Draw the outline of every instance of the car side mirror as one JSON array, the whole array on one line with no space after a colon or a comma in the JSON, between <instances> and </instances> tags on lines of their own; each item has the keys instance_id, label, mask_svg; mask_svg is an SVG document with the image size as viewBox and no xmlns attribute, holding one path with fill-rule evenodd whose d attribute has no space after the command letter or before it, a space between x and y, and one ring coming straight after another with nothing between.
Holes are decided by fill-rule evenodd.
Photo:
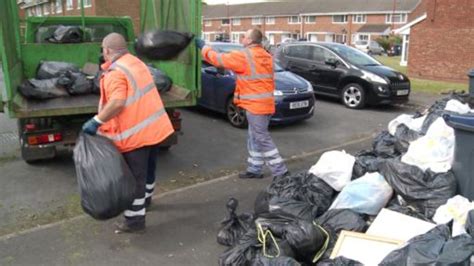
<instances>
[{"instance_id":1,"label":"car side mirror","mask_svg":"<svg viewBox=\"0 0 474 266\"><path fill-rule=\"evenodd\" d=\"M340 62L336 59L334 58L329 58L325 60L325 64L329 65L333 67L337 67L339 63Z\"/></svg>"}]
</instances>

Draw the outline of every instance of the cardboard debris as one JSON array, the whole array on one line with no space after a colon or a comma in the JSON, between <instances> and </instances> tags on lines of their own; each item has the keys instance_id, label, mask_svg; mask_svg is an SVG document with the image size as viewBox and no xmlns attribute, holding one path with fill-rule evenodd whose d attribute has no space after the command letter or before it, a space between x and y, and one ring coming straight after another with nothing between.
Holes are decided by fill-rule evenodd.
<instances>
[{"instance_id":1,"label":"cardboard debris","mask_svg":"<svg viewBox=\"0 0 474 266\"><path fill-rule=\"evenodd\" d=\"M424 234L434 228L436 224L427 222L419 219L384 208L381 211L368 229L366 233L372 235L388 238L398 239L405 242L416 236Z\"/></svg>"}]
</instances>

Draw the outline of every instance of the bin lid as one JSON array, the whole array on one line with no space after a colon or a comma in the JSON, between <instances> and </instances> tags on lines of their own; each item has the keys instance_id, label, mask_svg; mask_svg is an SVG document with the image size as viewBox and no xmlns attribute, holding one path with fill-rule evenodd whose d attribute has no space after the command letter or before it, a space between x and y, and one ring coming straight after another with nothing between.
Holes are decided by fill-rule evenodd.
<instances>
[{"instance_id":1,"label":"bin lid","mask_svg":"<svg viewBox=\"0 0 474 266\"><path fill-rule=\"evenodd\" d=\"M459 129L474 132L474 115L462 115L446 114L442 116L444 117L443 118L447 124L455 129Z\"/></svg>"},{"instance_id":2,"label":"bin lid","mask_svg":"<svg viewBox=\"0 0 474 266\"><path fill-rule=\"evenodd\" d=\"M474 68L472 69L468 72L468 76L472 78L474 78Z\"/></svg>"}]
</instances>

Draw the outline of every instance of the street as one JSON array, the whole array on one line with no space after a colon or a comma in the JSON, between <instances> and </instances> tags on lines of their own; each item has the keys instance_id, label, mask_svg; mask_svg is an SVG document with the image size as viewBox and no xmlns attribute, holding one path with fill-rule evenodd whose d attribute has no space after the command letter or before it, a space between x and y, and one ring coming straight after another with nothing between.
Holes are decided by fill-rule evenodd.
<instances>
[{"instance_id":1,"label":"street","mask_svg":"<svg viewBox=\"0 0 474 266\"><path fill-rule=\"evenodd\" d=\"M16 247L23 246L25 241L30 242L28 233L18 238L10 235L35 226L60 221L65 218L70 218L82 213L79 207L76 180L71 152L63 151L56 159L29 165L22 161L19 157L17 144L9 140L9 144L1 147L9 147L9 151L0 159L0 215L5 218L0 220L0 232L4 235L0 250L0 256L4 261L26 259L23 264L31 264L27 258L19 258L20 252ZM161 192L228 175L245 168L246 154L246 130L233 128L220 115L197 108L181 109L183 120L183 134L178 145L159 155L157 173ZM297 158L289 165L292 172L304 171L317 161L317 152L333 147L355 152L369 146L373 135L377 132L384 129L389 121L401 113L414 112L414 107L390 106L373 107L362 110L349 110L338 102L328 99L318 99L315 116L308 120L293 125L272 127L271 133L284 158ZM235 191L237 197L245 200L243 206L250 210L257 191L265 187L270 178L255 182L259 186L248 186L246 182L233 178L217 181L217 188L214 184L203 186L204 191L198 191L197 202L193 202L192 194L176 192L162 199L154 200L157 204L156 211L148 216L158 214L159 220L153 219L151 231L160 230L166 222L170 228L191 226L185 217L196 215L194 204L211 212L203 222L214 223L210 229L215 228L223 217L225 201ZM67 248L72 248L79 244L84 245L95 235L82 234L90 228L73 225L78 221L72 221L46 229L40 229L30 236L36 239L31 242L31 249L42 249L33 243L44 241L61 241L72 241ZM110 223L98 223L87 217L81 217L81 224L93 224L97 234L104 234L108 237L114 237L109 227ZM15 121L1 117L2 134L14 135ZM43 264L60 264L74 257L74 253L50 263L49 258L43 258ZM215 231L206 232L209 243L214 243ZM80 235L79 243L67 238ZM185 207L172 203L176 197ZM177 220L173 220L173 215L185 215ZM64 226L73 226L68 232L64 232ZM417 96L419 102L428 101L423 97ZM127 242L126 246L136 248L133 243ZM214 255L208 260L213 262L218 258ZM236 181L242 190L232 186ZM94 263L89 260L79 262L87 264ZM164 216L159 215L160 210L167 212ZM357 149L350 149L350 145L357 145ZM116 245L126 245L119 240ZM161 236L161 231L153 233ZM125 259L121 265L127 264ZM168 246L170 253L173 248Z\"/></svg>"}]
</instances>

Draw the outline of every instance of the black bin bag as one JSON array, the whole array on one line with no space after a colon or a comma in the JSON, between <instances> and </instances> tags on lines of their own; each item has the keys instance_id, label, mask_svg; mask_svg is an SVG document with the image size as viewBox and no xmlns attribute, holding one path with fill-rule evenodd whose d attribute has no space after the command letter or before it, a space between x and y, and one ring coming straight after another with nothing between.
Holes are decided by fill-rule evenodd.
<instances>
[{"instance_id":1,"label":"black bin bag","mask_svg":"<svg viewBox=\"0 0 474 266\"><path fill-rule=\"evenodd\" d=\"M253 224L254 218L252 214L246 213L239 215L236 214L236 210L238 206L238 201L234 198L230 198L226 205L227 209L229 213L229 217L225 218L221 223L221 228L217 235L217 242L222 245L229 246L234 246L241 237L243 235L244 235Z\"/></svg>"},{"instance_id":2,"label":"black bin bag","mask_svg":"<svg viewBox=\"0 0 474 266\"><path fill-rule=\"evenodd\" d=\"M138 55L145 58L153 60L169 60L173 59L179 55L190 43L194 36L192 33L184 33L173 31L164 31L158 30L144 33L145 34L140 35L135 45L135 49Z\"/></svg>"},{"instance_id":3,"label":"black bin bag","mask_svg":"<svg viewBox=\"0 0 474 266\"><path fill-rule=\"evenodd\" d=\"M97 220L105 220L117 216L130 206L134 200L136 188L136 181L122 155L110 140L101 136L93 136L86 134L81 134L74 149L74 159L82 207L85 212Z\"/></svg>"},{"instance_id":4,"label":"black bin bag","mask_svg":"<svg viewBox=\"0 0 474 266\"><path fill-rule=\"evenodd\" d=\"M160 70L149 66L149 69L153 77L153 78L155 85L160 93L168 92L171 88L173 83L170 77Z\"/></svg>"},{"instance_id":5,"label":"black bin bag","mask_svg":"<svg viewBox=\"0 0 474 266\"><path fill-rule=\"evenodd\" d=\"M70 63L57 61L42 61L39 65L37 70L36 77L39 79L48 79L60 77L60 76L68 71L77 72L79 72L79 68L75 65Z\"/></svg>"},{"instance_id":6,"label":"black bin bag","mask_svg":"<svg viewBox=\"0 0 474 266\"><path fill-rule=\"evenodd\" d=\"M46 39L48 42L53 43L79 43L83 41L83 33L82 29L78 26L66 26L60 25L55 31L52 36Z\"/></svg>"},{"instance_id":7,"label":"black bin bag","mask_svg":"<svg viewBox=\"0 0 474 266\"><path fill-rule=\"evenodd\" d=\"M24 82L18 87L20 93L25 97L29 99L33 99L42 100L62 97L69 96L65 88L58 83L58 78L51 79L41 80L35 79L31 79Z\"/></svg>"},{"instance_id":8,"label":"black bin bag","mask_svg":"<svg viewBox=\"0 0 474 266\"><path fill-rule=\"evenodd\" d=\"M443 265L470 266L470 259L474 252L474 240L469 235L465 234L451 238L451 233L447 225L439 225L425 234L417 236L409 240L407 245L399 249L393 251L385 257L383 261L378 265L395 265Z\"/></svg>"}]
</instances>

